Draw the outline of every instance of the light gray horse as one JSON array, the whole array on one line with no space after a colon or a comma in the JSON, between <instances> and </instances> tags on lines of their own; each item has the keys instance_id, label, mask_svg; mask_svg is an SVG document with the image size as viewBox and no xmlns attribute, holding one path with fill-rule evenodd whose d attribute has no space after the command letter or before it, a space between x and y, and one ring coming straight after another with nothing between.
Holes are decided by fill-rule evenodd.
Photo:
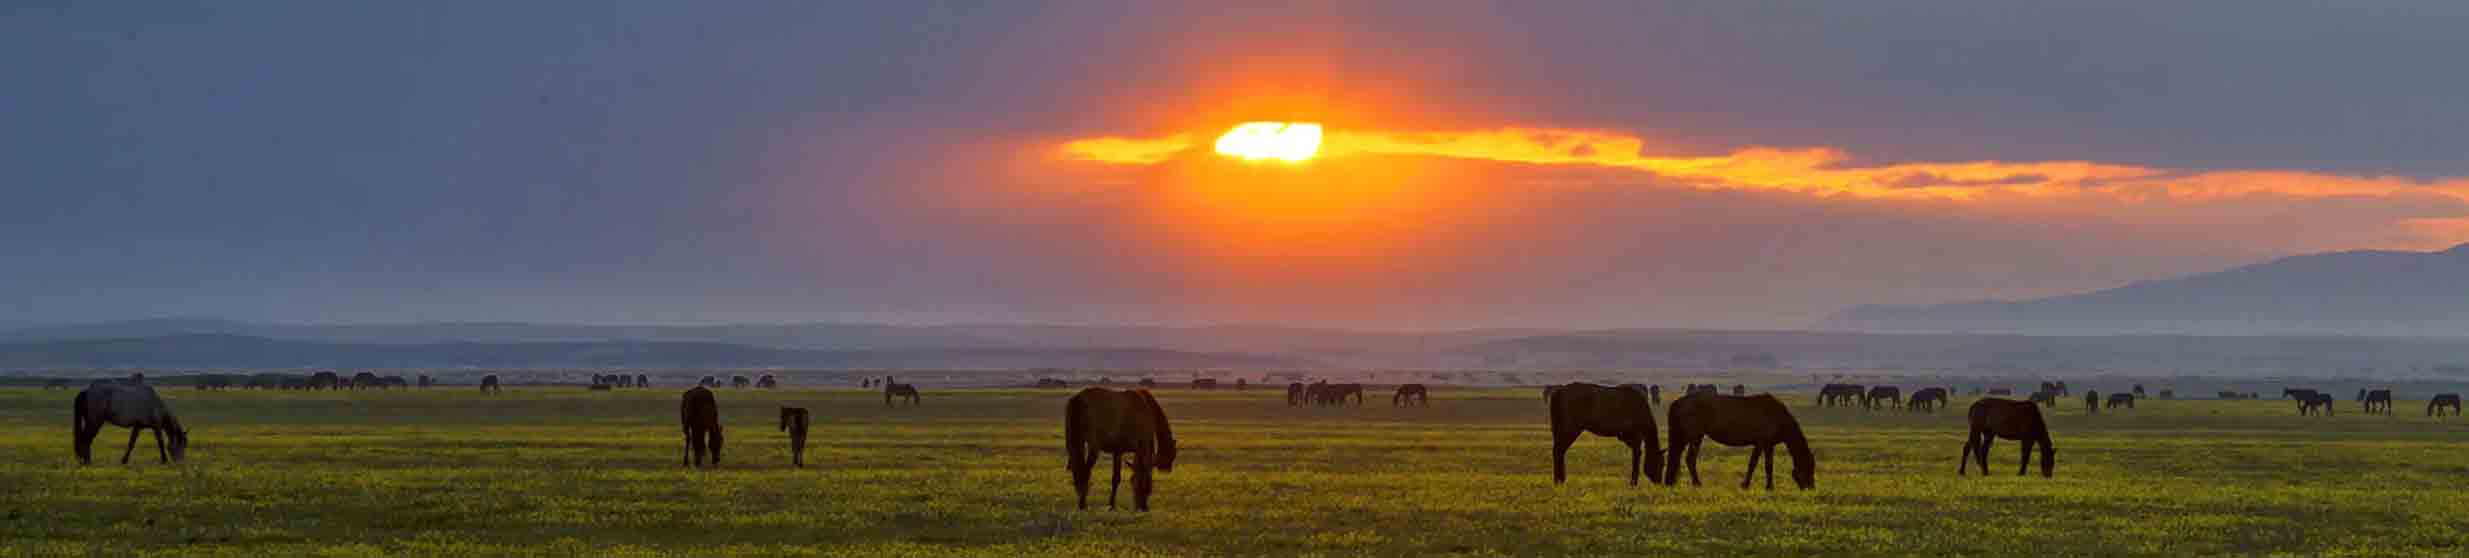
<instances>
[{"instance_id":1,"label":"light gray horse","mask_svg":"<svg viewBox=\"0 0 2469 558\"><path fill-rule=\"evenodd\" d=\"M77 395L73 403L74 450L81 464L90 464L93 440L106 424L130 428L131 434L121 463L126 464L133 453L141 431L152 428L162 462L167 463L182 459L188 439L187 433L165 403L151 387L139 383L95 383ZM168 445L165 439L166 431L169 435Z\"/></svg>"}]
</instances>

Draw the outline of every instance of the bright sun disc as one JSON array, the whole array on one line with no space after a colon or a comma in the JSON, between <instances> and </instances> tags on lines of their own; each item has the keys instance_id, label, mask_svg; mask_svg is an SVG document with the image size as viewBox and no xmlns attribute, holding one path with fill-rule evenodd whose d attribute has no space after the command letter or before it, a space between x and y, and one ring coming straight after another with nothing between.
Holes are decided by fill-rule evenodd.
<instances>
[{"instance_id":1,"label":"bright sun disc","mask_svg":"<svg viewBox=\"0 0 2469 558\"><path fill-rule=\"evenodd\" d=\"M1234 127L1216 140L1215 148L1218 153L1247 160L1275 159L1290 162L1298 162L1309 159L1316 153L1322 139L1322 127L1316 123L1248 122Z\"/></svg>"}]
</instances>

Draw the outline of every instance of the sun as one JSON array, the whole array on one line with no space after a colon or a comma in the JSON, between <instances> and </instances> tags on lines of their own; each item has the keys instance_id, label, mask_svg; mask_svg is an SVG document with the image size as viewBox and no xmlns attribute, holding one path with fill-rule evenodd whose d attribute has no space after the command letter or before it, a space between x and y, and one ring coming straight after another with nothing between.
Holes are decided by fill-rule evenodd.
<instances>
[{"instance_id":1,"label":"sun","mask_svg":"<svg viewBox=\"0 0 2469 558\"><path fill-rule=\"evenodd\" d=\"M1300 162L1312 158L1318 150L1322 137L1322 126L1316 123L1262 122L1245 122L1234 127L1218 138L1214 147L1218 153L1250 161L1269 159L1291 162Z\"/></svg>"}]
</instances>

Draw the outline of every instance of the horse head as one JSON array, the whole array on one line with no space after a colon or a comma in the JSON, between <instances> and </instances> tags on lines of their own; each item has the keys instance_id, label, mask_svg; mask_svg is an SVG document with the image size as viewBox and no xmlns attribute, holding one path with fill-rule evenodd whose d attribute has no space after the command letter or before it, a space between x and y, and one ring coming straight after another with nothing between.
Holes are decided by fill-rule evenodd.
<instances>
[{"instance_id":1,"label":"horse head","mask_svg":"<svg viewBox=\"0 0 2469 558\"><path fill-rule=\"evenodd\" d=\"M168 432L168 450L171 461L181 461L184 457L185 449L188 444L188 432L178 422L176 418L166 417L162 429Z\"/></svg>"}]
</instances>

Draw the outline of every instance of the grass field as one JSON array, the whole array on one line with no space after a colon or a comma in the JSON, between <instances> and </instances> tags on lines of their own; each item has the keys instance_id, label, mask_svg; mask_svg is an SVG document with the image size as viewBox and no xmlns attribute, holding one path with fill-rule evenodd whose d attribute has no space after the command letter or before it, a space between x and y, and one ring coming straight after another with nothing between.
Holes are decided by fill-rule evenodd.
<instances>
[{"instance_id":1,"label":"grass field","mask_svg":"<svg viewBox=\"0 0 2469 558\"><path fill-rule=\"evenodd\" d=\"M105 430L93 466L75 466L69 447L68 391L0 389L0 556L674 556L1086 556L2023 555L2046 556L2213 555L2427 556L2469 553L2469 420L2422 418L2422 402L2400 401L2398 417L2358 415L2349 401L2336 418L2300 418L2286 401L2144 401L2138 410L2083 416L2079 401L2051 413L2060 457L2056 478L2015 477L2017 444L2001 441L1989 477L1956 477L1963 425L1959 410L1929 415L1810 408L1803 393L1790 397L1822 460L1817 490L1738 490L1746 449L1707 447L1703 487L1626 487L1626 452L1611 440L1587 437L1572 450L1568 485L1552 485L1544 405L1533 389L1435 389L1432 407L1289 408L1278 391L1160 392L1183 446L1176 471L1160 475L1152 513L1108 510L1074 511L1059 441L1064 390L929 391L925 407L886 409L875 392L721 390L728 462L712 471L680 468L675 389L602 392L533 386L488 398L466 388L384 392L164 391L193 433L187 463L155 465L149 437L133 465L116 464L126 430ZM816 414L806 470L790 469L775 407L804 405Z\"/></svg>"}]
</instances>

